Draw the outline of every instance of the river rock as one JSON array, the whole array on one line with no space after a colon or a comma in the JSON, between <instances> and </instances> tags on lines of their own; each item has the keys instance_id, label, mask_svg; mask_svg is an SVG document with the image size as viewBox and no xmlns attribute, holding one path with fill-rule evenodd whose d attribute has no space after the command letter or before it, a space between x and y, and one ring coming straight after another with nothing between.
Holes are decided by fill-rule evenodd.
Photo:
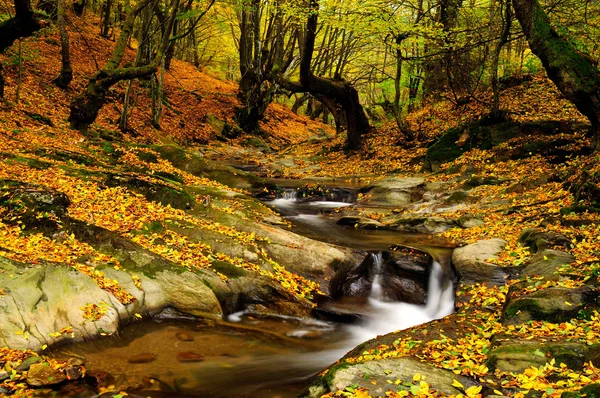
<instances>
[{"instance_id":1,"label":"river rock","mask_svg":"<svg viewBox=\"0 0 600 398\"><path fill-rule=\"evenodd\" d=\"M388 222L387 225L390 228L400 232L415 233L441 233L461 225L454 220L442 217L434 216L413 216L409 215L394 219Z\"/></svg>"},{"instance_id":2,"label":"river rock","mask_svg":"<svg viewBox=\"0 0 600 398\"><path fill-rule=\"evenodd\" d=\"M485 261L491 258L497 258L499 253L503 250L507 242L501 239L491 239L489 240L484 240L459 248L455 249L452 255L452 263L461 282L466 283L484 283L501 285L505 283L505 279L511 274L511 270Z\"/></svg>"},{"instance_id":3,"label":"river rock","mask_svg":"<svg viewBox=\"0 0 600 398\"><path fill-rule=\"evenodd\" d=\"M194 352L188 351L186 352L179 352L176 357L179 362L201 362L205 360L205 357L200 354Z\"/></svg>"},{"instance_id":4,"label":"river rock","mask_svg":"<svg viewBox=\"0 0 600 398\"><path fill-rule=\"evenodd\" d=\"M576 371L581 370L586 362L591 362L597 367L600 363L600 344L586 345L585 343L567 342L563 342L545 343L527 340L522 340L516 341L508 335L507 340L500 343L494 343L495 347L493 347L488 354L488 360L487 364L491 371L497 369L504 371L518 373L522 372L530 367L539 367L549 362L554 358L557 365L564 363L571 369Z\"/></svg>"},{"instance_id":5,"label":"river rock","mask_svg":"<svg viewBox=\"0 0 600 398\"><path fill-rule=\"evenodd\" d=\"M307 398L317 398L327 393L345 389L350 386L357 388L365 388L369 390L369 395L376 397L385 397L387 392L391 387L395 391L401 388L410 389L402 384L412 384L414 374L420 374L423 380L439 393L449 395L457 395L463 392L452 385L455 380L459 381L466 388L477 385L474 381L447 370L439 369L411 357L401 357L351 364L346 363L342 366L329 368L329 373L321 377L309 387L307 393L300 395ZM397 380L401 381L398 385L394 382Z\"/></svg>"},{"instance_id":6,"label":"river rock","mask_svg":"<svg viewBox=\"0 0 600 398\"><path fill-rule=\"evenodd\" d=\"M367 197L363 203L367 203L371 205L396 206L404 206L422 200L425 190L425 182L424 178L416 177L399 178L393 177L389 177L380 180L366 187L362 191L368 193Z\"/></svg>"},{"instance_id":7,"label":"river rock","mask_svg":"<svg viewBox=\"0 0 600 398\"><path fill-rule=\"evenodd\" d=\"M27 374L27 384L34 387L38 387L51 385L58 384L67 379L63 372L52 367L47 363L38 363L31 366Z\"/></svg>"},{"instance_id":8,"label":"river rock","mask_svg":"<svg viewBox=\"0 0 600 398\"><path fill-rule=\"evenodd\" d=\"M0 371L0 382L1 382L9 378L10 377L8 373L5 371Z\"/></svg>"},{"instance_id":9,"label":"river rock","mask_svg":"<svg viewBox=\"0 0 600 398\"><path fill-rule=\"evenodd\" d=\"M189 342L194 341L194 337L190 334L186 332L179 332L174 336L180 341Z\"/></svg>"},{"instance_id":10,"label":"river rock","mask_svg":"<svg viewBox=\"0 0 600 398\"><path fill-rule=\"evenodd\" d=\"M555 250L542 250L535 254L523 264L523 268L520 273L523 275L532 275L543 276L547 279L557 279L561 277L556 273L563 265L567 265L575 261L575 257L571 254Z\"/></svg>"},{"instance_id":11,"label":"river rock","mask_svg":"<svg viewBox=\"0 0 600 398\"><path fill-rule=\"evenodd\" d=\"M366 217L354 216L344 216L338 220L337 224L339 225L352 227L369 230L374 230L380 228L384 226L381 222Z\"/></svg>"},{"instance_id":12,"label":"river rock","mask_svg":"<svg viewBox=\"0 0 600 398\"><path fill-rule=\"evenodd\" d=\"M589 287L585 287L573 289L554 287L541 290L519 297L510 300L503 311L503 321L505 325L524 323L531 320L541 320L555 323L559 323L567 321L579 315L581 311L589 311L598 306L597 300L598 292Z\"/></svg>"},{"instance_id":13,"label":"river rock","mask_svg":"<svg viewBox=\"0 0 600 398\"><path fill-rule=\"evenodd\" d=\"M132 356L127 359L128 362L132 364L136 364L149 363L154 361L158 358L155 354L151 353L140 353L142 354L137 354Z\"/></svg>"},{"instance_id":14,"label":"river rock","mask_svg":"<svg viewBox=\"0 0 600 398\"><path fill-rule=\"evenodd\" d=\"M381 253L381 260L374 254L370 254L358 265L345 264L340 267L331 282L330 292L333 298L338 298L346 296L367 297L371 294L372 286L376 274L380 275L379 282L382 289L382 299L389 301L399 301L417 304L425 304L428 274L432 260L428 254L408 247L396 246L391 250ZM378 266L376 261L382 261Z\"/></svg>"},{"instance_id":15,"label":"river rock","mask_svg":"<svg viewBox=\"0 0 600 398\"><path fill-rule=\"evenodd\" d=\"M36 356L31 356L23 361L19 366L17 366L15 370L18 372L21 372L28 371L33 364L39 363L43 361L42 357Z\"/></svg>"},{"instance_id":16,"label":"river rock","mask_svg":"<svg viewBox=\"0 0 600 398\"><path fill-rule=\"evenodd\" d=\"M532 252L535 253L548 249L553 249L558 247L568 249L570 249L571 241L563 235L553 232L544 232L536 228L529 228L524 230L518 240L524 245L531 248Z\"/></svg>"}]
</instances>

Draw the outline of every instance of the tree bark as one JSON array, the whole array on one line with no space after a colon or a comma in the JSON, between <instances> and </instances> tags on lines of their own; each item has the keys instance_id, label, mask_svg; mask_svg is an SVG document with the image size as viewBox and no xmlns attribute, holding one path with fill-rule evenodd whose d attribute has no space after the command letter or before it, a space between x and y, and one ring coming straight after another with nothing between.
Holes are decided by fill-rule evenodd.
<instances>
[{"instance_id":1,"label":"tree bark","mask_svg":"<svg viewBox=\"0 0 600 398\"><path fill-rule=\"evenodd\" d=\"M527 38L531 51L539 57L549 77L565 97L572 102L581 113L588 118L592 125L592 132L596 150L600 150L600 71L588 56L579 52L569 41L559 36L551 24L549 18L542 8L537 0L513 0L513 5L516 15Z\"/></svg>"},{"instance_id":2,"label":"tree bark","mask_svg":"<svg viewBox=\"0 0 600 398\"><path fill-rule=\"evenodd\" d=\"M110 20L112 4L112 0L106 0L105 4L105 8L104 8L102 25L101 36L108 38L109 34L110 24Z\"/></svg>"},{"instance_id":3,"label":"tree bark","mask_svg":"<svg viewBox=\"0 0 600 398\"><path fill-rule=\"evenodd\" d=\"M27 37L29 36L41 28L41 26L31 6L30 0L14 0L16 15L0 24L0 52L2 52L13 44L17 39Z\"/></svg>"},{"instance_id":4,"label":"tree bark","mask_svg":"<svg viewBox=\"0 0 600 398\"><path fill-rule=\"evenodd\" d=\"M500 92L498 72L500 56L503 47L508 42L512 19L511 6L504 0L500 0L500 14L503 21L502 30L499 41L497 42L492 54L491 67L492 77L491 77L493 96L492 113L492 118L496 120L500 119Z\"/></svg>"},{"instance_id":5,"label":"tree bark","mask_svg":"<svg viewBox=\"0 0 600 398\"><path fill-rule=\"evenodd\" d=\"M62 64L60 74L54 81L57 86L64 89L67 89L73 77L73 73L70 58L69 39L65 24L65 0L58 0L57 21L59 28L61 40L61 54Z\"/></svg>"},{"instance_id":6,"label":"tree bark","mask_svg":"<svg viewBox=\"0 0 600 398\"><path fill-rule=\"evenodd\" d=\"M166 24L165 31L159 48L153 60L148 65L126 68L119 68L127 43L128 39L132 32L134 22L137 16L152 0L143 0L138 3L133 10L130 10L124 23L111 57L103 68L90 78L89 82L84 92L74 97L71 103L69 120L72 128L84 131L95 121L101 108L105 102L107 93L111 86L120 81L144 77L155 73L168 47L170 36L179 5L179 0L173 0L171 13Z\"/></svg>"},{"instance_id":7,"label":"tree bark","mask_svg":"<svg viewBox=\"0 0 600 398\"><path fill-rule=\"evenodd\" d=\"M315 47L315 42L318 23L318 11L319 5L318 0L310 0L310 6L305 35L304 46L300 67L300 82L303 88L310 93L316 96L321 96L334 101L341 107L344 114L347 127L347 145L348 149L359 149L362 141L362 135L370 130L370 125L359 99L358 91L349 83L341 78L337 79L328 79L315 76L312 72L311 67L311 62Z\"/></svg>"},{"instance_id":8,"label":"tree bark","mask_svg":"<svg viewBox=\"0 0 600 398\"><path fill-rule=\"evenodd\" d=\"M3 100L4 98L4 91L5 83L3 75L3 66L0 62L0 100Z\"/></svg>"}]
</instances>

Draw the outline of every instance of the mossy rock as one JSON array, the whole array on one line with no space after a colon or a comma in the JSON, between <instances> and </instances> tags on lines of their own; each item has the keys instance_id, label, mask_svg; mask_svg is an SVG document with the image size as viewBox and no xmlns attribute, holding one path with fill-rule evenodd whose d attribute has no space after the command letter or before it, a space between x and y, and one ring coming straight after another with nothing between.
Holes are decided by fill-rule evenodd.
<instances>
[{"instance_id":1,"label":"mossy rock","mask_svg":"<svg viewBox=\"0 0 600 398\"><path fill-rule=\"evenodd\" d=\"M251 137L244 139L241 143L241 145L245 147L252 147L257 149L262 152L271 153L272 151L268 144L267 144L261 139L257 137Z\"/></svg>"},{"instance_id":2,"label":"mossy rock","mask_svg":"<svg viewBox=\"0 0 600 398\"><path fill-rule=\"evenodd\" d=\"M558 161L565 159L571 152L559 147L567 143L564 139L548 140L547 139L535 140L535 136L545 136L571 132L579 130L585 125L560 121L552 121L521 123L509 121L502 121L498 123L485 117L478 121L471 122L449 130L436 141L427 151L423 168L429 171L437 171L440 165L452 161L471 149L489 149L502 143L518 137L531 136L533 140L522 146L506 154L507 158L519 159L532 156L534 154L557 157Z\"/></svg>"},{"instance_id":3,"label":"mossy rock","mask_svg":"<svg viewBox=\"0 0 600 398\"><path fill-rule=\"evenodd\" d=\"M557 272L563 265L567 265L575 261L575 257L568 253L562 251L546 249L539 251L524 263L521 272L520 270L522 276L531 275L543 276L547 279L557 280L559 277Z\"/></svg>"},{"instance_id":4,"label":"mossy rock","mask_svg":"<svg viewBox=\"0 0 600 398\"><path fill-rule=\"evenodd\" d=\"M491 134L489 126L481 126L478 122L474 122L446 131L433 145L428 148L425 159L425 169L431 171L437 171L441 164L447 163L458 158L464 153L472 149L477 148L488 149L492 147L491 140ZM461 146L456 143L463 141L463 137L467 138Z\"/></svg>"},{"instance_id":5,"label":"mossy rock","mask_svg":"<svg viewBox=\"0 0 600 398\"><path fill-rule=\"evenodd\" d=\"M195 199L187 192L181 189L176 189L163 184L151 183L134 177L115 174L109 174L104 181L105 185L110 187L123 186L133 191L140 193L148 200L158 202L164 205L169 205L174 208L181 209L192 209L195 205Z\"/></svg>"},{"instance_id":6,"label":"mossy rock","mask_svg":"<svg viewBox=\"0 0 600 398\"><path fill-rule=\"evenodd\" d=\"M487 366L493 371L497 369L503 371L519 373L532 366L539 367L544 365L554 359L558 365L563 363L573 370L577 371L581 370L586 362L592 361L596 365L600 359L599 352L600 347L596 344L589 346L582 343L561 342L553 343L545 343L526 341L512 341L492 348L488 354Z\"/></svg>"},{"instance_id":7,"label":"mossy rock","mask_svg":"<svg viewBox=\"0 0 600 398\"><path fill-rule=\"evenodd\" d=\"M150 147L160 154L163 159L167 160L179 169L183 171L199 177L208 178L230 187L242 189L254 189L258 190L264 187L263 180L249 173L226 166L220 165L206 160L196 154L187 152L181 148L174 145L156 145Z\"/></svg>"},{"instance_id":8,"label":"mossy rock","mask_svg":"<svg viewBox=\"0 0 600 398\"><path fill-rule=\"evenodd\" d=\"M519 324L527 322L531 320L546 321L554 323L560 323L565 322L577 317L589 307L595 308L598 306L597 299L597 292L588 287L575 289L561 288L551 288L540 290L530 294L510 300L506 306L503 313L502 317L504 325L513 324Z\"/></svg>"},{"instance_id":9,"label":"mossy rock","mask_svg":"<svg viewBox=\"0 0 600 398\"><path fill-rule=\"evenodd\" d=\"M490 185L500 185L505 181L494 177L479 177L475 176L471 177L464 182L462 186L465 189L472 189L476 187Z\"/></svg>"},{"instance_id":10,"label":"mossy rock","mask_svg":"<svg viewBox=\"0 0 600 398\"><path fill-rule=\"evenodd\" d=\"M48 234L54 233L58 228L58 223L53 219L55 217L60 219L66 215L70 202L69 198L64 193L56 191L43 187L6 180L0 180L0 206L7 210L6 216L4 222L11 224L21 224L24 229L36 231Z\"/></svg>"},{"instance_id":11,"label":"mossy rock","mask_svg":"<svg viewBox=\"0 0 600 398\"><path fill-rule=\"evenodd\" d=\"M553 232L544 232L536 228L528 228L522 232L519 238L519 242L525 246L531 248L532 252L537 253L537 252L558 247L569 249L571 244L571 241L563 235Z\"/></svg>"},{"instance_id":12,"label":"mossy rock","mask_svg":"<svg viewBox=\"0 0 600 398\"><path fill-rule=\"evenodd\" d=\"M454 191L445 201L446 204L456 204L465 203L471 201L471 199L467 192L463 191Z\"/></svg>"},{"instance_id":13,"label":"mossy rock","mask_svg":"<svg viewBox=\"0 0 600 398\"><path fill-rule=\"evenodd\" d=\"M600 209L599 207L595 207L582 205L575 205L566 207L560 209L560 214L565 215L576 214L589 213L596 214L600 213Z\"/></svg>"},{"instance_id":14,"label":"mossy rock","mask_svg":"<svg viewBox=\"0 0 600 398\"><path fill-rule=\"evenodd\" d=\"M43 161L36 159L19 156L14 156L14 160L19 162L26 163L29 167L40 170L44 170L54 165L52 163Z\"/></svg>"},{"instance_id":15,"label":"mossy rock","mask_svg":"<svg viewBox=\"0 0 600 398\"><path fill-rule=\"evenodd\" d=\"M90 156L79 153L68 151L63 151L54 149L50 150L44 148L40 148L33 151L34 154L38 156L65 162L78 164L86 166L97 165L99 162Z\"/></svg>"},{"instance_id":16,"label":"mossy rock","mask_svg":"<svg viewBox=\"0 0 600 398\"><path fill-rule=\"evenodd\" d=\"M157 163L158 161L158 157L156 154L148 152L142 151L138 151L137 153L136 151L136 156L141 160L148 163Z\"/></svg>"},{"instance_id":17,"label":"mossy rock","mask_svg":"<svg viewBox=\"0 0 600 398\"><path fill-rule=\"evenodd\" d=\"M220 261L216 261L211 264L211 268L220 273L226 276L231 279L234 279L242 277L248 274L248 271L245 270L232 264Z\"/></svg>"}]
</instances>

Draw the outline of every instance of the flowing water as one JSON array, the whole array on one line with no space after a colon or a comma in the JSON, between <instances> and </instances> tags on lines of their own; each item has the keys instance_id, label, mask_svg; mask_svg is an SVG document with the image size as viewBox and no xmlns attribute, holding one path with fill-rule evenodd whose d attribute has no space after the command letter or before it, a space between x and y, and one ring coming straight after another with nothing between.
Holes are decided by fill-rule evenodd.
<instances>
[{"instance_id":1,"label":"flowing water","mask_svg":"<svg viewBox=\"0 0 600 398\"><path fill-rule=\"evenodd\" d=\"M160 397L192 396L197 397L236 397L277 398L294 397L306 386L308 378L334 362L355 346L373 337L440 318L454 312L454 293L447 269L448 249L438 247L421 235L410 235L378 231L363 231L336 225L339 215L335 209L352 205L351 200L336 202L313 202L300 200L291 191L269 203L294 224L294 231L313 238L369 251L374 258L373 280L370 297L353 306L351 311L367 316L361 324L343 325L315 320L284 317L265 317L244 313L231 314L224 323L201 323L192 320L167 318L126 326L118 336L54 349L53 354L59 358L79 357L85 359L87 369L108 371L116 378L110 381L119 388L145 396ZM431 266L426 306L386 301L382 294L381 277L382 254L378 251L386 249L392 244L407 244L429 251L436 259Z\"/></svg>"}]
</instances>

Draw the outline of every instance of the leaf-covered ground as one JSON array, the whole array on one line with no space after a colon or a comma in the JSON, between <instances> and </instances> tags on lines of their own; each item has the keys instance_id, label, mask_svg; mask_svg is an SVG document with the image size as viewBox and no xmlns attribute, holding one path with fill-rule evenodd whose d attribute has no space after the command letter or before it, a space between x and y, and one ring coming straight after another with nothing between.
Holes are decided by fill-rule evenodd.
<instances>
[{"instance_id":1,"label":"leaf-covered ground","mask_svg":"<svg viewBox=\"0 0 600 398\"><path fill-rule=\"evenodd\" d=\"M590 363L577 373L556 362L518 374L490 371L487 363L492 337L499 336L517 340L599 342L600 316L596 312L561 323L534 321L518 326L504 326L499 320L511 286L529 292L553 286L575 287L597 282L600 274L600 214L588 212L570 212L577 205L592 205L578 202L566 187L583 169L596 178L600 173L600 161L594 156L573 156L559 160L538 152L514 160L503 155L527 144L531 137L517 137L490 150L475 149L442 166L440 172L420 172L427 146L443 132L487 113L480 103L473 103L457 108L448 103L434 104L408 116L409 126L418 133L418 145L402 146L402 138L392 125L380 126L367 136L363 150L349 154L343 151L344 136L323 139L334 134L330 128L295 115L278 105L272 106L262 127L269 134L268 143L280 152L267 156L258 152L245 161L263 164L286 157L293 158L296 166L279 168L277 174L290 177L320 176L361 179L364 183L392 172L407 176L422 173L428 181L451 181L458 189L465 174L493 183L482 184L469 192L472 202L468 208L453 210L451 217L469 213L485 222L482 226L448 231L443 235L463 244L500 236L509 243L496 261L501 266L521 265L532 253L517 241L524 228L537 227L567 236L576 261L562 268L556 277L510 281L506 286L490 287L485 285L463 286L457 292L460 310L454 317L406 330L393 341L351 356L347 361L370 361L382 358L409 355L480 381L488 393L522 396L558 396L564 391L576 391L591 383L600 381L600 370ZM10 200L10 181L64 193L71 199L68 217L113 231L188 269L209 269L216 260L268 276L296 295L308 296L319 288L315 283L293 274L273 262L263 249L266 239L207 218L197 217L184 210L158 204L127 188L104 186L104 176L110 172L179 190L185 187L202 187L201 194L192 194L198 206L204 206L212 191L226 188L221 184L181 170L152 147L137 145L170 142L192 145L210 143L214 153L226 153L232 145L247 142L246 136L224 145L213 142L216 134L209 115L233 123L233 107L237 105L235 84L214 79L177 60L166 78L166 94L172 105L165 109L162 132L150 127L149 100L143 83L134 83L136 105L130 123L135 133L110 144L101 139L91 139L67 127L69 97L83 88L86 79L109 54L113 43L97 38L93 17L86 22L76 20L77 33L71 34L75 76L72 92L63 92L49 83L59 69L59 39L52 27L23 42L25 76L20 104L0 104L0 199ZM42 261L72 267L89 276L125 304L133 296L96 269L99 264L121 267L118 261L71 236L48 236L36 231L25 231L19 221L24 209L15 203L0 212L0 256L31 263ZM502 99L512 121L521 122L541 120L584 121L541 75L504 91ZM232 239L255 253L270 269L217 251L178 232L182 226L207 230ZM12 371L31 353L0 349L0 360L11 377L1 385L29 394L22 375ZM427 375L417 375L406 389L398 392L399 381L390 380L390 396L438 396L427 384ZM92 130L100 137L114 135L120 100L105 106ZM268 209L252 210L237 197L212 202L212 214L240 213L258 217ZM6 67L7 99L14 99L16 82L15 47L1 57ZM589 145L581 131L564 135L564 147L572 152ZM91 303L80 310L91 320L104 315L99 303ZM353 389L329 394L333 396L368 396L368 390ZM466 397L481 396L482 388L464 388ZM114 97L121 98L125 84L115 87ZM40 219L55 221L53 214L39 214ZM67 329L55 333L69 335L71 331ZM550 139L540 134L535 141ZM51 360L51 366L65 366ZM311 144L302 141L317 137Z\"/></svg>"}]
</instances>

